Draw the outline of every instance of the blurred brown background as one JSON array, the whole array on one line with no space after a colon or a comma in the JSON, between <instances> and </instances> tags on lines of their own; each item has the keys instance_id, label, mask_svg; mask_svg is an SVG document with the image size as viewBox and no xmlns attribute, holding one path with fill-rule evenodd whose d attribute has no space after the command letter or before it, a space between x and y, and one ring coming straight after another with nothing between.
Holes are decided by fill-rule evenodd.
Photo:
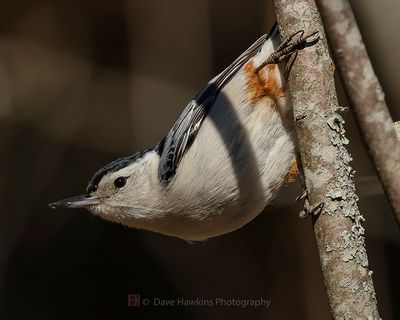
<instances>
[{"instance_id":1,"label":"blurred brown background","mask_svg":"<svg viewBox=\"0 0 400 320\"><path fill-rule=\"evenodd\" d=\"M271 0L230 1L226 0L131 1L1 0L0 5L0 154L2 172L0 180L0 319L67 319L76 318L149 319L157 315L179 319L247 318L252 319L326 319L330 317L310 220L299 220L297 214L302 207L291 200L301 191L298 183L286 187L266 212L239 231L195 245L145 231L133 230L95 218L83 210L51 210L46 206L51 201L83 192L88 180L97 169L114 159L153 145L164 135L193 94L273 24L274 17ZM349 112L346 117L362 212L366 218L367 240L370 264L374 277L381 316L385 319L400 319L400 256L400 235ZM398 40L400 4L397 0L367 1L356 0L353 4L373 64L384 89L393 117L400 119L399 63L400 45ZM127 307L127 294L140 294L142 298L200 298L271 299L270 308L210 307ZM342 105L348 104L340 92Z\"/></svg>"}]
</instances>

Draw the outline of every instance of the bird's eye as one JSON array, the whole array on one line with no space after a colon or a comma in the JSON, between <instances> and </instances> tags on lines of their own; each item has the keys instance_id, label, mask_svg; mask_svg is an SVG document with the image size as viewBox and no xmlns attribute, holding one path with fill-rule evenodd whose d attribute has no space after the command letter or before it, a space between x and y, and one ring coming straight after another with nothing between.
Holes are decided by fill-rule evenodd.
<instances>
[{"instance_id":1,"label":"bird's eye","mask_svg":"<svg viewBox=\"0 0 400 320\"><path fill-rule=\"evenodd\" d=\"M114 186L119 189L120 188L124 187L125 186L127 181L127 177L119 177L114 180Z\"/></svg>"}]
</instances>

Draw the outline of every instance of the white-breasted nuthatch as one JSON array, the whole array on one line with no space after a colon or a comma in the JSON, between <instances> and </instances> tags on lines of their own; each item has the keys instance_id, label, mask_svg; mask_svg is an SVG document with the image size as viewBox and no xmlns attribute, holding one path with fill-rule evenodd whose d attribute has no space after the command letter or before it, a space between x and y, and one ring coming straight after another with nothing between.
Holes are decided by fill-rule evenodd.
<instances>
[{"instance_id":1,"label":"white-breasted nuthatch","mask_svg":"<svg viewBox=\"0 0 400 320\"><path fill-rule=\"evenodd\" d=\"M84 195L70 198L50 204L52 208L62 207L75 208L85 207L94 214L108 220L121 223L130 227L141 228L191 241L203 240L230 232L243 226L257 216L275 196L280 187L293 178L297 171L292 112L286 89L286 59L306 42L307 37L303 37L304 32L298 32L281 43L276 23L270 34L261 37L221 73L209 82L189 103L172 128L156 147L141 151L131 156L118 159L99 170L91 179Z\"/></svg>"}]
</instances>

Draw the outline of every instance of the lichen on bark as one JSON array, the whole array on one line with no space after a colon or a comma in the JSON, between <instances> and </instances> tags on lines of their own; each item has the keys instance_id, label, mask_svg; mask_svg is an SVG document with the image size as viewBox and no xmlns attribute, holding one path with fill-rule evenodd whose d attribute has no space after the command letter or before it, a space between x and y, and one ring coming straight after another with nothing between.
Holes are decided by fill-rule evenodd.
<instances>
[{"instance_id":1,"label":"lichen on bark","mask_svg":"<svg viewBox=\"0 0 400 320\"><path fill-rule=\"evenodd\" d=\"M379 319L371 272L368 268L368 259L365 244L365 231L362 225L364 219L357 206L358 197L355 192L354 171L350 165L352 159L346 148L349 141L345 136L344 121L340 114L341 108L338 104L333 76L335 69L329 53L319 13L313 0L274 0L278 20L283 38L301 29L305 30L306 35L318 30L320 38L318 43L299 52L289 75L289 86L297 132L299 149L303 166L309 203L312 207L324 202L322 213L314 221L314 230L319 251L323 276L332 313L335 319Z\"/></svg>"},{"instance_id":2,"label":"lichen on bark","mask_svg":"<svg viewBox=\"0 0 400 320\"><path fill-rule=\"evenodd\" d=\"M376 169L392 209L397 222L400 228L400 144L393 129L393 121L385 101L383 90L375 74L350 4L349 0L317 0L318 5L328 34L328 39L347 95L363 139Z\"/></svg>"}]
</instances>

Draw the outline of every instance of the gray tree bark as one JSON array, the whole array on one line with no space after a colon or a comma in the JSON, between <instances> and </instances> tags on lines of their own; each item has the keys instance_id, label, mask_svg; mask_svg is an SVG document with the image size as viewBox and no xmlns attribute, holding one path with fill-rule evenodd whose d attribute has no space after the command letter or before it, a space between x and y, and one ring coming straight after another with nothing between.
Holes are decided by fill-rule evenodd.
<instances>
[{"instance_id":1,"label":"gray tree bark","mask_svg":"<svg viewBox=\"0 0 400 320\"><path fill-rule=\"evenodd\" d=\"M385 101L384 94L374 71L364 44L350 4L348 0L317 0L334 57L337 66L353 111L368 151L373 161L394 213L397 222L400 227L400 143L397 138L392 119Z\"/></svg>"},{"instance_id":2,"label":"gray tree bark","mask_svg":"<svg viewBox=\"0 0 400 320\"><path fill-rule=\"evenodd\" d=\"M317 44L300 51L289 75L289 86L293 107L299 147L310 205L314 206L324 202L322 213L314 221L314 230L318 248L324 281L332 313L334 319L379 319L372 274L368 267L368 260L362 223L364 219L358 209L354 183L354 171L350 165L351 157L346 149L348 141L344 134L344 121L339 113L341 109L338 104L333 76L335 69L329 54L321 19L314 0L274 0L278 20L283 38L301 29L305 30L306 35L318 30L320 39Z\"/></svg>"}]
</instances>

